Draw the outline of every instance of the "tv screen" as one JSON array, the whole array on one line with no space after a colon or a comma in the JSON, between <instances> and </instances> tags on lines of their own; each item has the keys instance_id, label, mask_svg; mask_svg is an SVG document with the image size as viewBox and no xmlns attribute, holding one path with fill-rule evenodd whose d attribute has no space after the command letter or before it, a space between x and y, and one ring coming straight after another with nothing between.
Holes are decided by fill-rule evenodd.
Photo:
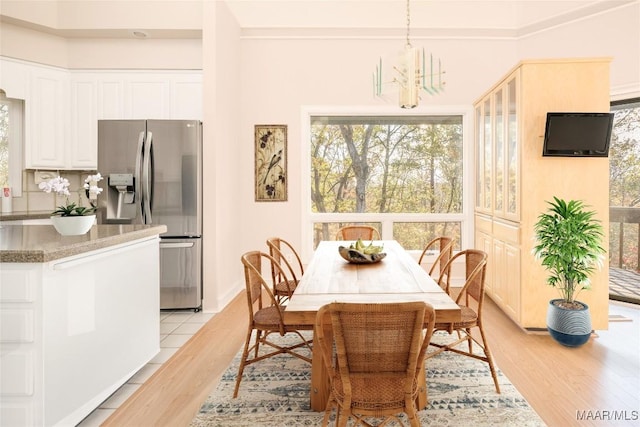
<instances>
[{"instance_id":1,"label":"tv screen","mask_svg":"<svg viewBox=\"0 0 640 427\"><path fill-rule=\"evenodd\" d=\"M547 115L543 149L543 156L556 156L607 157L609 149L614 113L572 113L550 112Z\"/></svg>"}]
</instances>

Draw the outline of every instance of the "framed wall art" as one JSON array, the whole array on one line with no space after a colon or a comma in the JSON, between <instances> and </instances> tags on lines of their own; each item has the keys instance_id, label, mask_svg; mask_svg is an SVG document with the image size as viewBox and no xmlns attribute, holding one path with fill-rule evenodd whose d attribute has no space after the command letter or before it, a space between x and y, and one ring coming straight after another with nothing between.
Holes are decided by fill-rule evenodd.
<instances>
[{"instance_id":1,"label":"framed wall art","mask_svg":"<svg viewBox=\"0 0 640 427\"><path fill-rule=\"evenodd\" d=\"M254 135L255 153L255 201L287 201L287 125L255 125Z\"/></svg>"}]
</instances>

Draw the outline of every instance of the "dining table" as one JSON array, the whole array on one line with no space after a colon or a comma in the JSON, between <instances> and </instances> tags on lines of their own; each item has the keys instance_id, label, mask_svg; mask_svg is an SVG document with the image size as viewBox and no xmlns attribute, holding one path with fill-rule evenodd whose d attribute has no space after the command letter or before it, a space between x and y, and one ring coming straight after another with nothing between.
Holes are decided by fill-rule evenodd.
<instances>
[{"instance_id":1,"label":"dining table","mask_svg":"<svg viewBox=\"0 0 640 427\"><path fill-rule=\"evenodd\" d=\"M339 252L339 246L349 247L352 241L320 241L297 286L284 310L284 320L286 324L315 325L317 311L324 305L335 302L370 303L389 303L423 301L433 306L436 314L436 323L461 321L461 310L455 302L399 243L394 240L372 241L373 245L383 247L382 252L386 254L380 261L373 263L353 263L343 259ZM313 350L312 359L310 403L311 409L315 411L324 411L329 397L329 379L320 348ZM418 410L427 406L426 379L423 371L419 378L420 392L417 400Z\"/></svg>"}]
</instances>

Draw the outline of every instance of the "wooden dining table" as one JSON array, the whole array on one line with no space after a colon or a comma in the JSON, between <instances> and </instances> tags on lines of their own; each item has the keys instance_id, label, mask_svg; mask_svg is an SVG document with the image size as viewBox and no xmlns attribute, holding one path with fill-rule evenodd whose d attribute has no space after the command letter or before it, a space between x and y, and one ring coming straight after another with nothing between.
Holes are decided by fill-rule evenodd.
<instances>
[{"instance_id":1,"label":"wooden dining table","mask_svg":"<svg viewBox=\"0 0 640 427\"><path fill-rule=\"evenodd\" d=\"M432 305L435 309L437 322L451 322L460 321L461 315L460 308L454 301L396 240L373 241L373 245L383 245L383 251L387 255L380 262L369 264L355 264L347 262L339 254L338 246L349 246L353 241L324 241L320 242L297 287L285 308L284 321L289 324L314 325L317 312L323 305L333 302L381 303L423 301ZM329 395L329 383L327 371L322 358L322 353L319 348L313 350L312 362L310 403L313 411L324 411ZM421 374L421 392L418 398L418 409L424 408L427 402L425 376Z\"/></svg>"}]
</instances>

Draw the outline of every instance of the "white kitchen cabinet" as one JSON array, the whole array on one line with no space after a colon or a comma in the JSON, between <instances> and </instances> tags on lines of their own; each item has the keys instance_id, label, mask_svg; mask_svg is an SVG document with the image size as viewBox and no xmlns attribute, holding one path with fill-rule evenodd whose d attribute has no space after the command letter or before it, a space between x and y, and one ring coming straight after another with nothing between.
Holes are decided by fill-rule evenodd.
<instances>
[{"instance_id":1,"label":"white kitchen cabinet","mask_svg":"<svg viewBox=\"0 0 640 427\"><path fill-rule=\"evenodd\" d=\"M188 119L202 120L202 77L201 72L172 72L168 71L116 72L101 72L97 75L98 79L98 115L100 119Z\"/></svg>"},{"instance_id":2,"label":"white kitchen cabinet","mask_svg":"<svg viewBox=\"0 0 640 427\"><path fill-rule=\"evenodd\" d=\"M4 90L8 98L21 99L26 99L28 96L31 67L19 61L11 60L0 58L0 89Z\"/></svg>"},{"instance_id":3,"label":"white kitchen cabinet","mask_svg":"<svg viewBox=\"0 0 640 427\"><path fill-rule=\"evenodd\" d=\"M155 236L44 263L3 263L0 273L0 426L75 426L106 399L159 352L159 239Z\"/></svg>"},{"instance_id":4,"label":"white kitchen cabinet","mask_svg":"<svg viewBox=\"0 0 640 427\"><path fill-rule=\"evenodd\" d=\"M29 169L46 168L63 168L67 166L68 115L68 71L41 66L31 68L29 97L25 101L25 167Z\"/></svg>"},{"instance_id":5,"label":"white kitchen cabinet","mask_svg":"<svg viewBox=\"0 0 640 427\"><path fill-rule=\"evenodd\" d=\"M131 71L112 70L74 71L0 57L0 88L6 91L8 97L25 100L25 130L24 167L28 169L93 170L97 169L97 119L189 119L202 120L202 71L151 70Z\"/></svg>"},{"instance_id":6,"label":"white kitchen cabinet","mask_svg":"<svg viewBox=\"0 0 640 427\"><path fill-rule=\"evenodd\" d=\"M98 104L97 89L98 85L94 74L72 73L70 88L70 135L69 154L67 166L73 169L79 169L92 170L97 168L97 123L98 117L97 108Z\"/></svg>"}]
</instances>

